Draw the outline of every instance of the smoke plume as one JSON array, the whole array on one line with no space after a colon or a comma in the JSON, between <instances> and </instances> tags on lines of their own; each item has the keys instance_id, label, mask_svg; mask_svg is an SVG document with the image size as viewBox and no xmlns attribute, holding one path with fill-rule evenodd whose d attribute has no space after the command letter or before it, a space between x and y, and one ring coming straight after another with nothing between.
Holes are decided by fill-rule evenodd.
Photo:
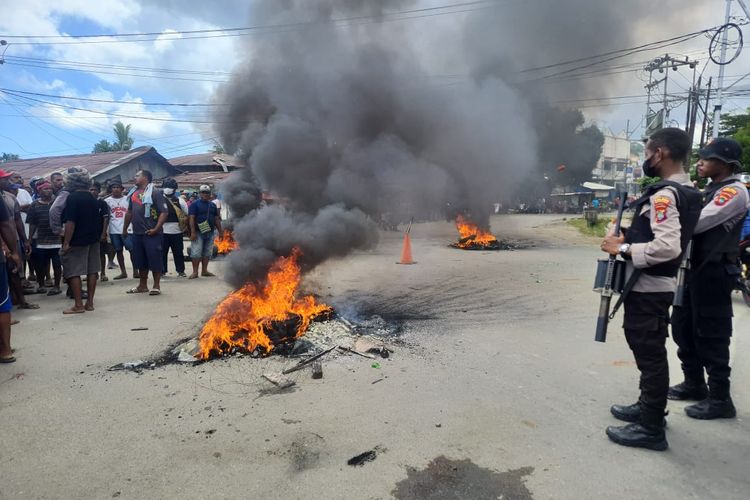
<instances>
[{"instance_id":1,"label":"smoke plume","mask_svg":"<svg viewBox=\"0 0 750 500\"><path fill-rule=\"evenodd\" d=\"M230 279L234 285L263 278L272 260L298 246L303 250L302 264L308 269L327 259L377 244L377 220L384 216L396 221L466 210L478 224L488 228L491 203L512 194L531 173L546 169L555 157L554 126L568 127L558 131L566 140L575 135L581 120L551 120L551 102L557 95L574 96L586 91L586 83L576 82L549 87L518 70L629 46L632 28L625 21L637 8L599 0L474 2L462 12L433 19L393 20L392 11L425 6L417 0L260 0L252 8L253 25L278 26L250 38L246 60L216 96L216 101L231 104L217 114L218 130L224 148L246 159L251 167L234 173L223 189L236 217L236 236L241 250L230 255ZM285 201L282 206L254 210L260 202L260 186ZM446 74L465 77L444 80Z\"/></svg>"}]
</instances>

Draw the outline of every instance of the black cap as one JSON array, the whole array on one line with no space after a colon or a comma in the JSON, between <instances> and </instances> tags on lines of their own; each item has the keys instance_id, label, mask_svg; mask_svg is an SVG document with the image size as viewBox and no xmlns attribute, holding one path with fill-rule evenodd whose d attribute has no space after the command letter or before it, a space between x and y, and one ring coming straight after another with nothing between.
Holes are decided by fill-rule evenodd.
<instances>
[{"instance_id":1,"label":"black cap","mask_svg":"<svg viewBox=\"0 0 750 500\"><path fill-rule=\"evenodd\" d=\"M742 147L737 141L727 138L716 138L698 152L700 158L705 159L717 159L723 162L737 167L741 167Z\"/></svg>"}]
</instances>

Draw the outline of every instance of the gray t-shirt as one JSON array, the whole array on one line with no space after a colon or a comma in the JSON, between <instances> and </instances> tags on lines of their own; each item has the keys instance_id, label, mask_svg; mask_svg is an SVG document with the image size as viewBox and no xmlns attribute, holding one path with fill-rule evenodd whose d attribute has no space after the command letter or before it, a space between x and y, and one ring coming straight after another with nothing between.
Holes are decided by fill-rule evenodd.
<instances>
[{"instance_id":1,"label":"gray t-shirt","mask_svg":"<svg viewBox=\"0 0 750 500\"><path fill-rule=\"evenodd\" d=\"M153 229L156 225L160 213L168 213L167 203L162 191L160 189L154 188L152 192L152 204L150 208L150 213L146 214L146 208L143 199L144 190L138 189L128 198L128 209L131 214L131 220L134 234L139 235L145 234L147 230Z\"/></svg>"}]
</instances>

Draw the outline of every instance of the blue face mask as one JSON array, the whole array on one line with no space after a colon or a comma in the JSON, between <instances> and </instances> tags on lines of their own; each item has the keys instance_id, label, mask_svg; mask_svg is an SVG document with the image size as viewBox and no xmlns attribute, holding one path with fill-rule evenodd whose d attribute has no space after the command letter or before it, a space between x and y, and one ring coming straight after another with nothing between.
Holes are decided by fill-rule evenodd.
<instances>
[{"instance_id":1,"label":"blue face mask","mask_svg":"<svg viewBox=\"0 0 750 500\"><path fill-rule=\"evenodd\" d=\"M23 187L23 185L21 184L10 184L10 188L16 190L22 189Z\"/></svg>"}]
</instances>

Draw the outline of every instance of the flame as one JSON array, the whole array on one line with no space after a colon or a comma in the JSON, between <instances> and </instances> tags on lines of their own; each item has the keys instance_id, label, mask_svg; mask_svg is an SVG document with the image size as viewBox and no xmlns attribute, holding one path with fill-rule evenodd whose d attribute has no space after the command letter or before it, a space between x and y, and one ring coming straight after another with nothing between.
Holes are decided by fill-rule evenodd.
<instances>
[{"instance_id":1,"label":"flame","mask_svg":"<svg viewBox=\"0 0 750 500\"><path fill-rule=\"evenodd\" d=\"M328 305L317 303L314 297L307 296L297 299L296 294L300 283L301 271L297 261L302 252L296 247L288 257L281 257L272 265L264 284L248 283L225 298L218 306L215 312L205 324L199 336L200 350L196 357L207 360L211 355L223 353L235 348L251 352L260 347L267 355L275 346L265 332L273 323L290 319L296 315L301 319L296 330L296 338L302 336L314 318L332 310Z\"/></svg>"},{"instance_id":2,"label":"flame","mask_svg":"<svg viewBox=\"0 0 750 500\"><path fill-rule=\"evenodd\" d=\"M460 235L459 242L455 245L461 248L468 248L479 245L484 246L497 243L496 237L487 231L483 230L476 224L468 220L461 215L456 216L456 225Z\"/></svg>"},{"instance_id":3,"label":"flame","mask_svg":"<svg viewBox=\"0 0 750 500\"><path fill-rule=\"evenodd\" d=\"M214 240L214 244L219 254L227 254L233 250L239 248L237 243L233 237L232 231L225 230L222 237L217 236Z\"/></svg>"}]
</instances>

